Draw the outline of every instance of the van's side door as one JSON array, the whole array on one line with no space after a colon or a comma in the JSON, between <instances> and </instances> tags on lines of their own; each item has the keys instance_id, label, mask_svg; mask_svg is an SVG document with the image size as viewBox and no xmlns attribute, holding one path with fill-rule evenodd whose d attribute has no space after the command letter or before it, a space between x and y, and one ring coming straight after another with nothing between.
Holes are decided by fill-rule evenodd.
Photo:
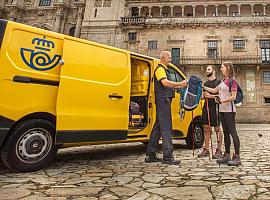
<instances>
[{"instance_id":1,"label":"van's side door","mask_svg":"<svg viewBox=\"0 0 270 200\"><path fill-rule=\"evenodd\" d=\"M130 92L131 81L130 74L130 54L126 51L120 50L102 45L69 37L64 39L62 62L64 62L61 69L59 91L57 101L57 128L56 143L63 143L103 141L119 140L126 139L128 130L128 124Z\"/></svg>"}]
</instances>

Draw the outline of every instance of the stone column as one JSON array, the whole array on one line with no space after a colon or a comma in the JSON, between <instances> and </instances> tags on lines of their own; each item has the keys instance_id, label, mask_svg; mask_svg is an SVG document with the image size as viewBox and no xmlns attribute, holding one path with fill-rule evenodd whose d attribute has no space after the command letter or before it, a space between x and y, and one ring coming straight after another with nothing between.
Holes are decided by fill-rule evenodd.
<instances>
[{"instance_id":1,"label":"stone column","mask_svg":"<svg viewBox=\"0 0 270 200\"><path fill-rule=\"evenodd\" d=\"M169 16L173 17L173 9L174 7L173 6L169 8L171 8L171 15Z\"/></svg>"},{"instance_id":2,"label":"stone column","mask_svg":"<svg viewBox=\"0 0 270 200\"><path fill-rule=\"evenodd\" d=\"M218 5L214 6L216 7L216 16L218 16L219 15L218 10Z\"/></svg>"},{"instance_id":3,"label":"stone column","mask_svg":"<svg viewBox=\"0 0 270 200\"><path fill-rule=\"evenodd\" d=\"M63 15L61 20L59 33L64 33L66 25L67 25L68 15L68 14L66 11Z\"/></svg>"},{"instance_id":4,"label":"stone column","mask_svg":"<svg viewBox=\"0 0 270 200\"><path fill-rule=\"evenodd\" d=\"M251 13L253 17L254 15L254 4L251 4Z\"/></svg>"},{"instance_id":5,"label":"stone column","mask_svg":"<svg viewBox=\"0 0 270 200\"><path fill-rule=\"evenodd\" d=\"M58 7L55 15L56 17L55 16L55 21L53 31L58 32L59 32L60 25L62 14L63 16L62 10L63 12L63 8L59 7Z\"/></svg>"},{"instance_id":6,"label":"stone column","mask_svg":"<svg viewBox=\"0 0 270 200\"><path fill-rule=\"evenodd\" d=\"M226 5L227 9L227 16L230 16L230 8L229 10L230 5Z\"/></svg>"},{"instance_id":7,"label":"stone column","mask_svg":"<svg viewBox=\"0 0 270 200\"><path fill-rule=\"evenodd\" d=\"M158 7L160 8L160 17L162 17L162 7Z\"/></svg>"},{"instance_id":8,"label":"stone column","mask_svg":"<svg viewBox=\"0 0 270 200\"><path fill-rule=\"evenodd\" d=\"M193 7L193 17L195 17L196 13L196 6L195 5L191 6Z\"/></svg>"},{"instance_id":9,"label":"stone column","mask_svg":"<svg viewBox=\"0 0 270 200\"><path fill-rule=\"evenodd\" d=\"M185 6L180 7L182 8L182 17L184 17L184 8Z\"/></svg>"},{"instance_id":10,"label":"stone column","mask_svg":"<svg viewBox=\"0 0 270 200\"><path fill-rule=\"evenodd\" d=\"M138 7L138 15L140 18L141 14L141 7Z\"/></svg>"},{"instance_id":11,"label":"stone column","mask_svg":"<svg viewBox=\"0 0 270 200\"><path fill-rule=\"evenodd\" d=\"M149 7L149 17L151 17L151 15L152 7Z\"/></svg>"},{"instance_id":12,"label":"stone column","mask_svg":"<svg viewBox=\"0 0 270 200\"><path fill-rule=\"evenodd\" d=\"M263 4L263 8L264 16L266 16L266 4Z\"/></svg>"},{"instance_id":13,"label":"stone column","mask_svg":"<svg viewBox=\"0 0 270 200\"><path fill-rule=\"evenodd\" d=\"M207 17L207 6L204 6L204 16Z\"/></svg>"},{"instance_id":14,"label":"stone column","mask_svg":"<svg viewBox=\"0 0 270 200\"><path fill-rule=\"evenodd\" d=\"M8 20L13 21L15 20L15 13L14 9L11 9L9 15Z\"/></svg>"},{"instance_id":15,"label":"stone column","mask_svg":"<svg viewBox=\"0 0 270 200\"><path fill-rule=\"evenodd\" d=\"M241 14L241 5L238 4L238 15L240 18Z\"/></svg>"},{"instance_id":16,"label":"stone column","mask_svg":"<svg viewBox=\"0 0 270 200\"><path fill-rule=\"evenodd\" d=\"M78 7L77 20L75 32L74 36L79 38L80 36L81 27L83 14L83 7Z\"/></svg>"}]
</instances>

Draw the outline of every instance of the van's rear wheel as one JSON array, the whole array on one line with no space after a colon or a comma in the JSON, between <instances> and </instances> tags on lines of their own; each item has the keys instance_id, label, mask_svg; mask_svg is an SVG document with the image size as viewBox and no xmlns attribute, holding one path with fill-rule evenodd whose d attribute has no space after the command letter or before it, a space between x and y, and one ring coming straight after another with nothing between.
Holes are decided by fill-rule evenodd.
<instances>
[{"instance_id":1,"label":"van's rear wheel","mask_svg":"<svg viewBox=\"0 0 270 200\"><path fill-rule=\"evenodd\" d=\"M204 134L203 127L201 121L197 120L194 120L193 122L193 127L192 124L192 123L190 124L189 129L188 135L186 139L186 143L189 149L193 147L193 134L194 136L194 148L201 148L203 146L204 140ZM192 131L192 126L193 128L193 130Z\"/></svg>"},{"instance_id":2,"label":"van's rear wheel","mask_svg":"<svg viewBox=\"0 0 270 200\"><path fill-rule=\"evenodd\" d=\"M50 122L45 120L39 119L30 119L32 120L25 121L17 125L11 132L4 144L1 150L1 156L4 163L7 167L13 171L22 172L34 171L38 170L46 165L53 159L57 152L58 148L55 144L54 140L55 132L55 126Z\"/></svg>"}]
</instances>

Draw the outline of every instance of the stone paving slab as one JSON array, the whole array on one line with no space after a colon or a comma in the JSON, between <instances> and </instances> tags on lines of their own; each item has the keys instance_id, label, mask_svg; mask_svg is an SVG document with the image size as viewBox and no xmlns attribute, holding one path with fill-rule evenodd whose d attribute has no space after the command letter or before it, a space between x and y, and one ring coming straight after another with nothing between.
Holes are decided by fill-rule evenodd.
<instances>
[{"instance_id":1,"label":"stone paving slab","mask_svg":"<svg viewBox=\"0 0 270 200\"><path fill-rule=\"evenodd\" d=\"M240 136L242 165L238 167L231 167L224 165L218 166L215 161L208 158L198 159L196 155L202 150L196 149L194 158L192 154L192 150L186 148L184 141L174 141L174 153L176 158L182 161L179 166L171 166L158 163L154 163L148 164L144 162L146 146L140 143L136 143L105 145L100 145L68 148L60 150L56 159L53 164L48 167L36 172L26 173L12 173L0 163L0 200L12 200L16 199L33 200L52 200L50 199L63 200L77 199L86 200L112 200L116 199L125 200L143 200L182 199L193 200L224 199L270 200L270 125L264 124L260 125L256 124L238 124L237 129ZM159 155L161 156L161 144ZM215 146L215 137L213 141Z\"/></svg>"}]
</instances>

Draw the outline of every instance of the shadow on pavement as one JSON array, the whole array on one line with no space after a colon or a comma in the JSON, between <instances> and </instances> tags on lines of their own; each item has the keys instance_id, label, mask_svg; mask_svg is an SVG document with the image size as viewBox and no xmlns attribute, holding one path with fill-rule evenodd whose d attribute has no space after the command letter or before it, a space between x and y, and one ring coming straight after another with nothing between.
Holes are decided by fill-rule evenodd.
<instances>
[{"instance_id":1,"label":"shadow on pavement","mask_svg":"<svg viewBox=\"0 0 270 200\"><path fill-rule=\"evenodd\" d=\"M136 143L130 143L128 144L119 144L113 145L115 144L103 145L96 145L85 147L80 147L75 151L73 150L72 152L67 149L62 149L65 151L63 152L59 152L56 159L57 163L59 161L81 160L95 160L112 159L124 156L128 156L144 154L146 153L147 146L146 144ZM174 144L174 149L187 149L187 146L182 144ZM159 151L162 151L162 146L160 143L159 147Z\"/></svg>"},{"instance_id":2,"label":"shadow on pavement","mask_svg":"<svg viewBox=\"0 0 270 200\"><path fill-rule=\"evenodd\" d=\"M93 145L77 147L64 148L59 150L57 155L52 164L52 166L58 165L62 163L71 163L73 162L78 164L78 162L97 161L108 160L112 159L112 160L120 157L137 156L145 155L147 147L147 144L137 143L110 144L102 145ZM0 174L11 173L4 165L0 158ZM174 144L174 149L187 149L187 146L183 144ZM162 143L159 146L159 154L162 154ZM48 166L47 169L50 169L50 166ZM132 157L128 159L133 159Z\"/></svg>"}]
</instances>

